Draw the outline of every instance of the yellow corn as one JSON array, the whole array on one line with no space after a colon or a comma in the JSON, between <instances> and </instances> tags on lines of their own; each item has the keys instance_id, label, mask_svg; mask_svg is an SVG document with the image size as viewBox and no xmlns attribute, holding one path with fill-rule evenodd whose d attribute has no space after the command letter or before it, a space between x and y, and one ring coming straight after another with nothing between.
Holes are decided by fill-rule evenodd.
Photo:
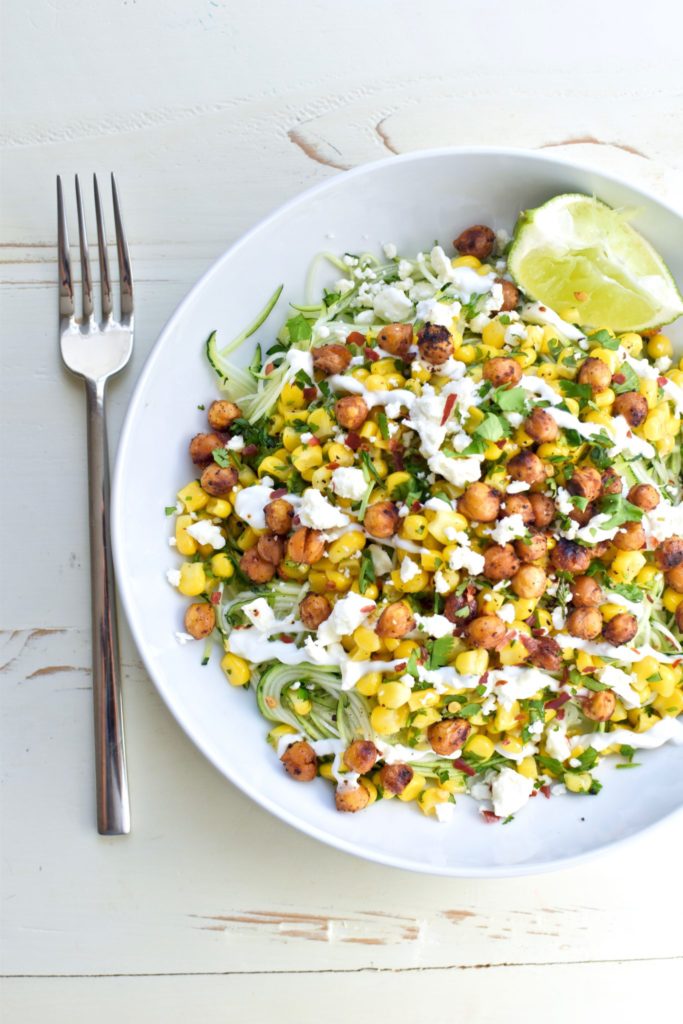
<instances>
[{"instance_id":1,"label":"yellow corn","mask_svg":"<svg viewBox=\"0 0 683 1024\"><path fill-rule=\"evenodd\" d=\"M245 552L256 544L258 539L258 535L252 527L248 527L242 531L242 532L237 539L236 543L240 550Z\"/></svg>"},{"instance_id":2,"label":"yellow corn","mask_svg":"<svg viewBox=\"0 0 683 1024\"><path fill-rule=\"evenodd\" d=\"M310 412L307 420L309 428L318 438L323 439L331 435L334 430L334 425L331 416L323 407Z\"/></svg>"},{"instance_id":3,"label":"yellow corn","mask_svg":"<svg viewBox=\"0 0 683 1024\"><path fill-rule=\"evenodd\" d=\"M285 462L273 455L274 456L266 456L259 465L258 470L259 477L267 475L272 476L283 481L290 474L290 466Z\"/></svg>"},{"instance_id":4,"label":"yellow corn","mask_svg":"<svg viewBox=\"0 0 683 1024\"><path fill-rule=\"evenodd\" d=\"M646 399L650 408L652 408L657 404L658 388L657 381L647 378L641 380L639 386L639 391Z\"/></svg>"},{"instance_id":5,"label":"yellow corn","mask_svg":"<svg viewBox=\"0 0 683 1024\"><path fill-rule=\"evenodd\" d=\"M336 463L340 466L353 466L354 458L353 451L344 445L337 442L332 442L327 445L326 454L328 461Z\"/></svg>"},{"instance_id":6,"label":"yellow corn","mask_svg":"<svg viewBox=\"0 0 683 1024\"><path fill-rule=\"evenodd\" d=\"M211 498L207 503L206 508L206 512L213 516L220 518L227 518L230 514L232 510L229 500L222 498Z\"/></svg>"},{"instance_id":7,"label":"yellow corn","mask_svg":"<svg viewBox=\"0 0 683 1024\"><path fill-rule=\"evenodd\" d=\"M423 708L430 708L439 704L440 698L439 694L434 689L426 689L417 691L411 692L408 702L409 708L413 712Z\"/></svg>"},{"instance_id":8,"label":"yellow corn","mask_svg":"<svg viewBox=\"0 0 683 1024\"><path fill-rule=\"evenodd\" d=\"M330 545L327 554L330 561L335 564L345 559L350 557L364 548L366 543L366 537L362 532L354 530L343 535Z\"/></svg>"},{"instance_id":9,"label":"yellow corn","mask_svg":"<svg viewBox=\"0 0 683 1024\"><path fill-rule=\"evenodd\" d=\"M497 349L503 348L505 338L505 326L498 320L491 320L483 329L482 334L482 338L485 344Z\"/></svg>"},{"instance_id":10,"label":"yellow corn","mask_svg":"<svg viewBox=\"0 0 683 1024\"><path fill-rule=\"evenodd\" d=\"M251 673L249 663L244 659L232 653L226 653L221 661L221 667L226 675L231 685L236 686L242 686L249 682Z\"/></svg>"},{"instance_id":11,"label":"yellow corn","mask_svg":"<svg viewBox=\"0 0 683 1024\"><path fill-rule=\"evenodd\" d=\"M401 801L408 802L417 799L424 789L426 784L424 776L416 773L408 784L398 796Z\"/></svg>"},{"instance_id":12,"label":"yellow corn","mask_svg":"<svg viewBox=\"0 0 683 1024\"><path fill-rule=\"evenodd\" d=\"M460 346L458 353L458 360L468 365L474 362L476 358L476 350L474 346L470 344Z\"/></svg>"},{"instance_id":13,"label":"yellow corn","mask_svg":"<svg viewBox=\"0 0 683 1024\"><path fill-rule=\"evenodd\" d=\"M289 383L284 385L280 393L279 404L286 408L297 409L304 407L305 401L302 389L296 385Z\"/></svg>"},{"instance_id":14,"label":"yellow corn","mask_svg":"<svg viewBox=\"0 0 683 1024\"><path fill-rule=\"evenodd\" d=\"M421 810L427 815L435 814L435 806L439 804L451 802L451 795L443 789L436 787L430 787L422 790L418 798L418 804Z\"/></svg>"},{"instance_id":15,"label":"yellow corn","mask_svg":"<svg viewBox=\"0 0 683 1024\"><path fill-rule=\"evenodd\" d=\"M197 552L198 546L196 541L192 536L187 533L187 528L192 524L193 520L190 515L181 515L177 517L175 525L175 534L176 546L178 553L184 556L192 556Z\"/></svg>"},{"instance_id":16,"label":"yellow corn","mask_svg":"<svg viewBox=\"0 0 683 1024\"><path fill-rule=\"evenodd\" d=\"M592 358L598 358L608 366L612 374L615 373L619 364L619 357L617 351L598 347L592 350L590 354Z\"/></svg>"},{"instance_id":17,"label":"yellow corn","mask_svg":"<svg viewBox=\"0 0 683 1024\"><path fill-rule=\"evenodd\" d=\"M612 563L608 571L610 578L618 583L630 583L638 574L646 563L646 557L639 551L619 551Z\"/></svg>"},{"instance_id":18,"label":"yellow corn","mask_svg":"<svg viewBox=\"0 0 683 1024\"><path fill-rule=\"evenodd\" d=\"M356 688L363 696L375 696L382 681L382 674L377 671L367 673L360 678L356 684Z\"/></svg>"},{"instance_id":19,"label":"yellow corn","mask_svg":"<svg viewBox=\"0 0 683 1024\"><path fill-rule=\"evenodd\" d=\"M453 258L451 262L453 267L459 267L463 266L472 268L473 269L478 269L482 265L480 260L476 257L472 255L466 255Z\"/></svg>"},{"instance_id":20,"label":"yellow corn","mask_svg":"<svg viewBox=\"0 0 683 1024\"><path fill-rule=\"evenodd\" d=\"M323 464L323 453L322 448L318 445L304 447L298 454L292 454L292 463L299 473L303 475L308 471L312 471Z\"/></svg>"},{"instance_id":21,"label":"yellow corn","mask_svg":"<svg viewBox=\"0 0 683 1024\"><path fill-rule=\"evenodd\" d=\"M565 774L564 781L567 789L571 792L579 794L588 792L592 784L592 776L588 773L568 773Z\"/></svg>"},{"instance_id":22,"label":"yellow corn","mask_svg":"<svg viewBox=\"0 0 683 1024\"><path fill-rule=\"evenodd\" d=\"M197 596L204 592L207 584L205 572L201 563L185 563L181 566L180 573L180 581L178 585L179 590L183 595L191 597Z\"/></svg>"},{"instance_id":23,"label":"yellow corn","mask_svg":"<svg viewBox=\"0 0 683 1024\"><path fill-rule=\"evenodd\" d=\"M508 709L503 706L499 706L494 719L494 729L498 732L504 732L513 729L519 724L517 718L520 713L520 708L519 703L515 700Z\"/></svg>"},{"instance_id":24,"label":"yellow corn","mask_svg":"<svg viewBox=\"0 0 683 1024\"><path fill-rule=\"evenodd\" d=\"M654 359L665 357L671 357L673 354L673 346L671 340L666 336L662 334L658 334L648 340L647 351L649 356Z\"/></svg>"},{"instance_id":25,"label":"yellow corn","mask_svg":"<svg viewBox=\"0 0 683 1024\"><path fill-rule=\"evenodd\" d=\"M391 573L391 579L393 584L397 589L407 593L417 593L425 589L429 581L429 577L425 571L421 571L407 581L401 579L400 570L396 570Z\"/></svg>"},{"instance_id":26,"label":"yellow corn","mask_svg":"<svg viewBox=\"0 0 683 1024\"><path fill-rule=\"evenodd\" d=\"M422 540L426 535L428 524L424 516L416 514L411 514L404 518L400 533L401 537L411 540L418 541Z\"/></svg>"},{"instance_id":27,"label":"yellow corn","mask_svg":"<svg viewBox=\"0 0 683 1024\"><path fill-rule=\"evenodd\" d=\"M192 481L177 493L177 496L184 505L187 512L195 512L199 511L205 507L209 499L209 495L203 490L197 481Z\"/></svg>"},{"instance_id":28,"label":"yellow corn","mask_svg":"<svg viewBox=\"0 0 683 1024\"><path fill-rule=\"evenodd\" d=\"M659 571L655 565L650 564L644 566L637 575L636 582L641 586L648 586L659 575Z\"/></svg>"},{"instance_id":29,"label":"yellow corn","mask_svg":"<svg viewBox=\"0 0 683 1024\"><path fill-rule=\"evenodd\" d=\"M371 724L374 731L380 735L391 735L399 731L405 723L407 715L407 707L390 708L378 704L371 712Z\"/></svg>"},{"instance_id":30,"label":"yellow corn","mask_svg":"<svg viewBox=\"0 0 683 1024\"><path fill-rule=\"evenodd\" d=\"M396 471L387 476L385 483L386 489L390 497L393 497L394 490L402 485L409 484L412 480L411 474L405 471Z\"/></svg>"},{"instance_id":31,"label":"yellow corn","mask_svg":"<svg viewBox=\"0 0 683 1024\"><path fill-rule=\"evenodd\" d=\"M538 776L538 769L534 756L527 756L520 761L517 765L517 770L519 774L531 779L536 779Z\"/></svg>"},{"instance_id":32,"label":"yellow corn","mask_svg":"<svg viewBox=\"0 0 683 1024\"><path fill-rule=\"evenodd\" d=\"M358 647L367 654L375 653L380 649L380 639L376 632L364 626L358 626L353 633L353 640Z\"/></svg>"},{"instance_id":33,"label":"yellow corn","mask_svg":"<svg viewBox=\"0 0 683 1024\"><path fill-rule=\"evenodd\" d=\"M676 689L670 696L658 696L653 703L653 706L658 713L663 716L679 716L683 711L683 693L680 689Z\"/></svg>"},{"instance_id":34,"label":"yellow corn","mask_svg":"<svg viewBox=\"0 0 683 1024\"><path fill-rule=\"evenodd\" d=\"M484 674L488 668L489 658L488 651L481 649L476 650L464 651L458 654L455 660L455 665L456 671L464 675L474 675L478 677Z\"/></svg>"},{"instance_id":35,"label":"yellow corn","mask_svg":"<svg viewBox=\"0 0 683 1024\"><path fill-rule=\"evenodd\" d=\"M610 388L606 388L605 390L596 394L593 399L596 405L600 408L610 408L616 397L615 392Z\"/></svg>"},{"instance_id":36,"label":"yellow corn","mask_svg":"<svg viewBox=\"0 0 683 1024\"><path fill-rule=\"evenodd\" d=\"M483 760L487 760L495 753L495 746L492 740L488 737L482 734L476 734L469 737L465 745L465 751L478 757Z\"/></svg>"},{"instance_id":37,"label":"yellow corn","mask_svg":"<svg viewBox=\"0 0 683 1024\"><path fill-rule=\"evenodd\" d=\"M627 333L620 336L619 340L622 347L633 357L637 357L642 353L643 343L641 336L635 333Z\"/></svg>"},{"instance_id":38,"label":"yellow corn","mask_svg":"<svg viewBox=\"0 0 683 1024\"><path fill-rule=\"evenodd\" d=\"M228 556L224 553L217 553L210 559L211 570L216 577L223 579L230 579L234 574L234 567L232 562Z\"/></svg>"},{"instance_id":39,"label":"yellow corn","mask_svg":"<svg viewBox=\"0 0 683 1024\"><path fill-rule=\"evenodd\" d=\"M467 785L463 776L457 776L456 777L450 778L438 783L438 789L449 794L453 794L466 792Z\"/></svg>"}]
</instances>

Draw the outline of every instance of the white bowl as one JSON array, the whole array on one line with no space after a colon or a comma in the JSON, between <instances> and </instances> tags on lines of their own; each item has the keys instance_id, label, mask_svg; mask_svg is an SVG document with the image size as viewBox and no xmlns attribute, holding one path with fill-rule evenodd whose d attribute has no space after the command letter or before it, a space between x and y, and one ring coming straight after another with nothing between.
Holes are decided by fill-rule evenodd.
<instances>
[{"instance_id":1,"label":"white bowl","mask_svg":"<svg viewBox=\"0 0 683 1024\"><path fill-rule=\"evenodd\" d=\"M611 205L636 208L634 224L661 252L678 281L683 280L683 221L672 209L620 180L543 155L514 151L446 149L393 158L342 174L289 202L250 231L213 265L172 315L145 366L132 398L119 446L113 498L113 535L119 591L141 656L162 697L182 727L219 771L265 808L315 838L365 858L408 869L455 876L502 876L544 871L577 861L650 827L683 805L683 747L666 747L638 757L643 766L632 771L611 771L600 796L537 798L505 828L484 826L474 801L461 797L452 823L440 824L394 799L355 816L335 812L330 784L320 779L306 786L290 781L265 739L268 726L257 711L254 693L228 686L214 656L208 667L200 667L200 644L178 645L173 632L182 629L184 602L165 580L165 571L178 561L168 542L170 520L164 519L164 506L174 503L176 490L194 476L187 455L188 438L205 427L205 417L196 407L215 398L215 380L204 357L204 341L214 328L226 342L250 321L279 282L285 289L269 324L245 345L245 362L256 340L272 340L274 325L285 319L288 300L301 301L312 256L322 250L358 252L392 242L409 254L432 245L435 238L446 244L469 224L484 223L511 231L518 213L563 192L593 193Z\"/></svg>"}]
</instances>

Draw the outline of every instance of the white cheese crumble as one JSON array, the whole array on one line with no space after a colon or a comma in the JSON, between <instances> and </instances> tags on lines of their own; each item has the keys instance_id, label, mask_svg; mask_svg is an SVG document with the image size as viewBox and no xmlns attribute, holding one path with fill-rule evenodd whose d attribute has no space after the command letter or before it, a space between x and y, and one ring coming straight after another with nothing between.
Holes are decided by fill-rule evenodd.
<instances>
[{"instance_id":1,"label":"white cheese crumble","mask_svg":"<svg viewBox=\"0 0 683 1024\"><path fill-rule=\"evenodd\" d=\"M510 768L504 767L497 774L491 785L491 795L494 813L500 817L505 818L519 811L527 802L533 788L533 780L522 775Z\"/></svg>"},{"instance_id":2,"label":"white cheese crumble","mask_svg":"<svg viewBox=\"0 0 683 1024\"><path fill-rule=\"evenodd\" d=\"M434 299L426 299L418 303L416 311L417 319L433 324L443 326L450 329L453 325L453 319L459 316L461 308L460 303L454 302L451 304L440 302Z\"/></svg>"},{"instance_id":3,"label":"white cheese crumble","mask_svg":"<svg viewBox=\"0 0 683 1024\"><path fill-rule=\"evenodd\" d=\"M269 632L275 621L275 616L270 606L264 598L258 598L242 607L242 611L256 629L265 633Z\"/></svg>"},{"instance_id":4,"label":"white cheese crumble","mask_svg":"<svg viewBox=\"0 0 683 1024\"><path fill-rule=\"evenodd\" d=\"M502 519L493 528L486 531L497 544L503 545L515 539L525 536L528 531L521 514L515 513Z\"/></svg>"},{"instance_id":5,"label":"white cheese crumble","mask_svg":"<svg viewBox=\"0 0 683 1024\"><path fill-rule=\"evenodd\" d=\"M397 254L397 248L395 244L391 243L385 243L382 247L384 255L389 260L394 260Z\"/></svg>"},{"instance_id":6,"label":"white cheese crumble","mask_svg":"<svg viewBox=\"0 0 683 1024\"><path fill-rule=\"evenodd\" d=\"M367 484L362 470L354 467L341 467L334 470L332 477L332 488L339 497L345 498L356 501L361 499L367 489Z\"/></svg>"},{"instance_id":7,"label":"white cheese crumble","mask_svg":"<svg viewBox=\"0 0 683 1024\"><path fill-rule=\"evenodd\" d=\"M266 505L271 501L271 494L274 485L272 479L264 477L261 483L246 487L237 493L234 506L236 515L255 529L266 529L264 510Z\"/></svg>"},{"instance_id":8,"label":"white cheese crumble","mask_svg":"<svg viewBox=\"0 0 683 1024\"><path fill-rule=\"evenodd\" d=\"M181 577L180 571L176 569L169 569L166 573L166 577L170 585L174 587L178 587Z\"/></svg>"},{"instance_id":9,"label":"white cheese crumble","mask_svg":"<svg viewBox=\"0 0 683 1024\"><path fill-rule=\"evenodd\" d=\"M367 550L370 555L373 564L373 568L376 576L384 576L391 572L393 567L393 562L391 557L383 548L376 544L370 544Z\"/></svg>"},{"instance_id":10,"label":"white cheese crumble","mask_svg":"<svg viewBox=\"0 0 683 1024\"><path fill-rule=\"evenodd\" d=\"M420 575L421 570L419 565L409 557L405 557L401 563L400 570L400 580L405 583Z\"/></svg>"},{"instance_id":11,"label":"white cheese crumble","mask_svg":"<svg viewBox=\"0 0 683 1024\"><path fill-rule=\"evenodd\" d=\"M481 473L482 457L477 455L457 459L445 456L441 452L437 452L428 459L429 469L436 474L441 476L455 486L464 487L469 483L479 480Z\"/></svg>"},{"instance_id":12,"label":"white cheese crumble","mask_svg":"<svg viewBox=\"0 0 683 1024\"><path fill-rule=\"evenodd\" d=\"M351 591L344 597L339 599L334 606L330 617L321 624L318 629L318 639L321 644L328 644L337 642L343 637L352 634L356 628L364 623L368 615L375 609L375 602Z\"/></svg>"},{"instance_id":13,"label":"white cheese crumble","mask_svg":"<svg viewBox=\"0 0 683 1024\"><path fill-rule=\"evenodd\" d=\"M373 302L374 313L380 318L390 322L401 321L413 314L413 304L403 291L393 286L386 286L375 295Z\"/></svg>"},{"instance_id":14,"label":"white cheese crumble","mask_svg":"<svg viewBox=\"0 0 683 1024\"><path fill-rule=\"evenodd\" d=\"M560 724L549 726L546 733L545 742L545 747L548 755L553 758L561 762L565 761L570 757L571 749L565 730Z\"/></svg>"},{"instance_id":15,"label":"white cheese crumble","mask_svg":"<svg viewBox=\"0 0 683 1024\"><path fill-rule=\"evenodd\" d=\"M315 488L307 488L303 494L299 511L299 519L303 526L318 530L323 530L346 526L350 523L349 517L332 504Z\"/></svg>"},{"instance_id":16,"label":"white cheese crumble","mask_svg":"<svg viewBox=\"0 0 683 1024\"><path fill-rule=\"evenodd\" d=\"M186 532L201 545L210 545L215 551L225 546L226 542L221 532L220 528L207 519L202 520L198 520L186 528Z\"/></svg>"},{"instance_id":17,"label":"white cheese crumble","mask_svg":"<svg viewBox=\"0 0 683 1024\"><path fill-rule=\"evenodd\" d=\"M225 446L226 449L232 451L239 452L243 450L245 446L245 438L241 435L236 435L229 439Z\"/></svg>"},{"instance_id":18,"label":"white cheese crumble","mask_svg":"<svg viewBox=\"0 0 683 1024\"><path fill-rule=\"evenodd\" d=\"M437 614L429 616L423 616L416 613L415 618L417 623L421 630L430 636L438 639L444 636L452 635L454 630L454 624L444 616Z\"/></svg>"}]
</instances>

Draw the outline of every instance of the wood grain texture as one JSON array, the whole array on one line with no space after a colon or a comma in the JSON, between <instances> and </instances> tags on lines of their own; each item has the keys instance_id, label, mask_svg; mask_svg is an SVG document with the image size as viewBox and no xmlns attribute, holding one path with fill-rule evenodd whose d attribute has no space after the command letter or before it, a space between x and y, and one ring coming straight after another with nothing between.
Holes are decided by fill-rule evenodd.
<instances>
[{"instance_id":1,"label":"wood grain texture","mask_svg":"<svg viewBox=\"0 0 683 1024\"><path fill-rule=\"evenodd\" d=\"M678 923L683 905L678 878L683 824L680 818L587 867L552 876L506 881L447 880L413 876L362 862L315 843L272 818L223 780L184 737L162 704L122 628L134 831L126 840L97 838L93 828L93 804L84 412L81 388L61 370L56 348L54 174L118 171L135 268L138 316L134 363L111 389L110 424L114 444L137 373L174 306L219 253L260 217L302 189L366 161L436 145L499 145L544 148L619 174L683 208L680 39L683 13L667 0L650 0L647 19L636 0L576 0L562 18L543 0L466 5L434 0L428 9L409 0L310 0L297 11L275 0L166 0L162 16L157 0L8 0L0 14L6 46L0 68L4 113L0 142L3 167L0 254L3 534L0 656L3 828L2 855L4 1017L8 1022L149 1020L288 1021L344 1020L348 1004L398 1024L428 1015L438 1024L457 1015L498 1024L503 993L506 1021L575 1021L576 1008L560 994L580 988L583 1004L602 1017L614 1010L614 992L629 991L624 1021L649 1011L652 991L670 1001L683 947ZM121 59L103 74L103 49Z\"/></svg>"}]
</instances>

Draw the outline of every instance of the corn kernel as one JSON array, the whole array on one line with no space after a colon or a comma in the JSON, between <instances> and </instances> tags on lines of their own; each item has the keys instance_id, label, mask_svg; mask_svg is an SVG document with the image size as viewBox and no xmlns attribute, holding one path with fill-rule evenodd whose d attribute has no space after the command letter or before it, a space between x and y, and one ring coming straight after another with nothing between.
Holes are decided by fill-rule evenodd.
<instances>
[{"instance_id":1,"label":"corn kernel","mask_svg":"<svg viewBox=\"0 0 683 1024\"><path fill-rule=\"evenodd\" d=\"M377 692L377 700L384 708L395 709L399 708L406 704L410 698L411 692L410 688L404 684L399 682L391 682L380 685Z\"/></svg>"},{"instance_id":2,"label":"corn kernel","mask_svg":"<svg viewBox=\"0 0 683 1024\"><path fill-rule=\"evenodd\" d=\"M230 579L234 574L234 566L227 554L221 552L213 556L210 563L213 574L217 577L223 579Z\"/></svg>"},{"instance_id":3,"label":"corn kernel","mask_svg":"<svg viewBox=\"0 0 683 1024\"><path fill-rule=\"evenodd\" d=\"M611 579L618 583L631 583L646 563L646 557L639 551L619 551L612 563L608 572Z\"/></svg>"},{"instance_id":4,"label":"corn kernel","mask_svg":"<svg viewBox=\"0 0 683 1024\"><path fill-rule=\"evenodd\" d=\"M517 765L517 769L518 773L530 779L536 779L538 776L538 770L535 758L532 756L527 756L520 761Z\"/></svg>"},{"instance_id":5,"label":"corn kernel","mask_svg":"<svg viewBox=\"0 0 683 1024\"><path fill-rule=\"evenodd\" d=\"M381 672L375 671L364 674L357 682L356 685L358 692L365 696L375 696L382 681L382 676Z\"/></svg>"},{"instance_id":6,"label":"corn kernel","mask_svg":"<svg viewBox=\"0 0 683 1024\"><path fill-rule=\"evenodd\" d=\"M305 401L303 391L299 386L290 383L286 383L283 387L280 393L279 404L286 408L293 409L300 409L304 407Z\"/></svg>"},{"instance_id":7,"label":"corn kernel","mask_svg":"<svg viewBox=\"0 0 683 1024\"><path fill-rule=\"evenodd\" d=\"M484 326L482 333L482 338L485 344L497 349L503 348L505 338L505 326L498 320L493 320Z\"/></svg>"},{"instance_id":8,"label":"corn kernel","mask_svg":"<svg viewBox=\"0 0 683 1024\"><path fill-rule=\"evenodd\" d=\"M446 779L438 784L439 789L449 794L463 793L466 792L467 786L465 779L461 774L454 777Z\"/></svg>"},{"instance_id":9,"label":"corn kernel","mask_svg":"<svg viewBox=\"0 0 683 1024\"><path fill-rule=\"evenodd\" d=\"M211 498L206 505L206 512L213 516L220 518L227 518L230 514L232 509L229 501L224 498Z\"/></svg>"},{"instance_id":10,"label":"corn kernel","mask_svg":"<svg viewBox=\"0 0 683 1024\"><path fill-rule=\"evenodd\" d=\"M309 428L320 440L330 436L334 431L334 425L331 417L325 408L319 408L310 413L307 420Z\"/></svg>"},{"instance_id":11,"label":"corn kernel","mask_svg":"<svg viewBox=\"0 0 683 1024\"><path fill-rule=\"evenodd\" d=\"M435 814L436 805L451 802L451 795L442 789L437 787L430 787L423 790L418 798L418 804L421 810L427 815Z\"/></svg>"},{"instance_id":12,"label":"corn kernel","mask_svg":"<svg viewBox=\"0 0 683 1024\"><path fill-rule=\"evenodd\" d=\"M366 537L362 532L355 530L341 536L329 546L328 553L328 557L332 563L336 564L344 559L349 558L364 548L366 543Z\"/></svg>"},{"instance_id":13,"label":"corn kernel","mask_svg":"<svg viewBox=\"0 0 683 1024\"><path fill-rule=\"evenodd\" d=\"M426 784L426 781L423 775L416 773L408 784L398 796L401 801L408 802L417 799L424 789Z\"/></svg>"},{"instance_id":14,"label":"corn kernel","mask_svg":"<svg viewBox=\"0 0 683 1024\"><path fill-rule=\"evenodd\" d=\"M190 515L181 515L177 517L175 525L175 534L176 546L178 553L184 556L192 556L197 552L198 546L196 541L191 535L187 533L187 528L192 524L193 520Z\"/></svg>"},{"instance_id":15,"label":"corn kernel","mask_svg":"<svg viewBox=\"0 0 683 1024\"><path fill-rule=\"evenodd\" d=\"M478 757L484 760L488 760L495 752L495 746L492 740L488 737L482 734L476 734L469 737L465 745L465 751Z\"/></svg>"},{"instance_id":16,"label":"corn kernel","mask_svg":"<svg viewBox=\"0 0 683 1024\"><path fill-rule=\"evenodd\" d=\"M468 267L475 269L481 267L481 261L476 257L472 255L465 255L453 258L451 262L453 267Z\"/></svg>"},{"instance_id":17,"label":"corn kernel","mask_svg":"<svg viewBox=\"0 0 683 1024\"><path fill-rule=\"evenodd\" d=\"M434 689L426 689L425 690L413 691L408 699L408 704L411 712L424 708L433 707L439 704L440 696Z\"/></svg>"},{"instance_id":18,"label":"corn kernel","mask_svg":"<svg viewBox=\"0 0 683 1024\"><path fill-rule=\"evenodd\" d=\"M494 723L494 729L498 732L504 732L513 729L519 724L517 719L520 714L520 707L518 701L514 700L508 709L501 705L496 712Z\"/></svg>"},{"instance_id":19,"label":"corn kernel","mask_svg":"<svg viewBox=\"0 0 683 1024\"><path fill-rule=\"evenodd\" d=\"M179 591L184 595L190 597L198 596L205 591L207 583L205 572L201 563L197 562L193 563L185 563L181 566L180 573L180 581L178 585Z\"/></svg>"},{"instance_id":20,"label":"corn kernel","mask_svg":"<svg viewBox=\"0 0 683 1024\"><path fill-rule=\"evenodd\" d=\"M487 651L482 649L475 649L477 650L463 651L456 656L455 663L456 671L464 675L473 675L478 677L484 674L488 667L489 659L489 655Z\"/></svg>"},{"instance_id":21,"label":"corn kernel","mask_svg":"<svg viewBox=\"0 0 683 1024\"><path fill-rule=\"evenodd\" d=\"M653 703L653 706L658 713L663 716L679 716L683 711L683 693L680 689L676 689L670 696L658 696Z\"/></svg>"},{"instance_id":22,"label":"corn kernel","mask_svg":"<svg viewBox=\"0 0 683 1024\"><path fill-rule=\"evenodd\" d=\"M617 351L599 347L592 350L590 354L592 358L598 358L608 366L612 374L615 373L619 364L619 356Z\"/></svg>"},{"instance_id":23,"label":"corn kernel","mask_svg":"<svg viewBox=\"0 0 683 1024\"><path fill-rule=\"evenodd\" d=\"M371 724L374 731L380 735L392 735L399 731L405 723L407 714L407 707L390 708L378 704L371 712Z\"/></svg>"},{"instance_id":24,"label":"corn kernel","mask_svg":"<svg viewBox=\"0 0 683 1024\"><path fill-rule=\"evenodd\" d=\"M179 491L178 490L177 496L184 505L187 512L195 512L199 511L205 507L209 499L209 495L203 490L197 481L192 481Z\"/></svg>"},{"instance_id":25,"label":"corn kernel","mask_svg":"<svg viewBox=\"0 0 683 1024\"><path fill-rule=\"evenodd\" d=\"M327 445L326 450L326 457L330 462L334 462L339 466L347 467L353 465L354 461L354 456L352 450L343 444L336 442L332 442Z\"/></svg>"},{"instance_id":26,"label":"corn kernel","mask_svg":"<svg viewBox=\"0 0 683 1024\"><path fill-rule=\"evenodd\" d=\"M251 674L249 663L244 659L232 653L226 653L221 660L221 667L226 675L231 685L236 686L242 686L249 682Z\"/></svg>"},{"instance_id":27,"label":"corn kernel","mask_svg":"<svg viewBox=\"0 0 683 1024\"><path fill-rule=\"evenodd\" d=\"M671 357L673 354L673 346L671 340L666 336L662 334L658 334L649 339L647 346L647 352L650 357L654 359L665 357Z\"/></svg>"},{"instance_id":28,"label":"corn kernel","mask_svg":"<svg viewBox=\"0 0 683 1024\"><path fill-rule=\"evenodd\" d=\"M593 780L589 772L579 773L567 772L564 778L564 782L567 789L571 792L579 794L586 793L590 790Z\"/></svg>"},{"instance_id":29,"label":"corn kernel","mask_svg":"<svg viewBox=\"0 0 683 1024\"><path fill-rule=\"evenodd\" d=\"M380 647L380 639L376 632L364 626L358 626L353 633L353 641L361 650L368 654L374 653L378 651Z\"/></svg>"},{"instance_id":30,"label":"corn kernel","mask_svg":"<svg viewBox=\"0 0 683 1024\"><path fill-rule=\"evenodd\" d=\"M642 353L643 343L641 336L635 333L627 333L620 336L619 340L620 344L630 356L637 357Z\"/></svg>"}]
</instances>

